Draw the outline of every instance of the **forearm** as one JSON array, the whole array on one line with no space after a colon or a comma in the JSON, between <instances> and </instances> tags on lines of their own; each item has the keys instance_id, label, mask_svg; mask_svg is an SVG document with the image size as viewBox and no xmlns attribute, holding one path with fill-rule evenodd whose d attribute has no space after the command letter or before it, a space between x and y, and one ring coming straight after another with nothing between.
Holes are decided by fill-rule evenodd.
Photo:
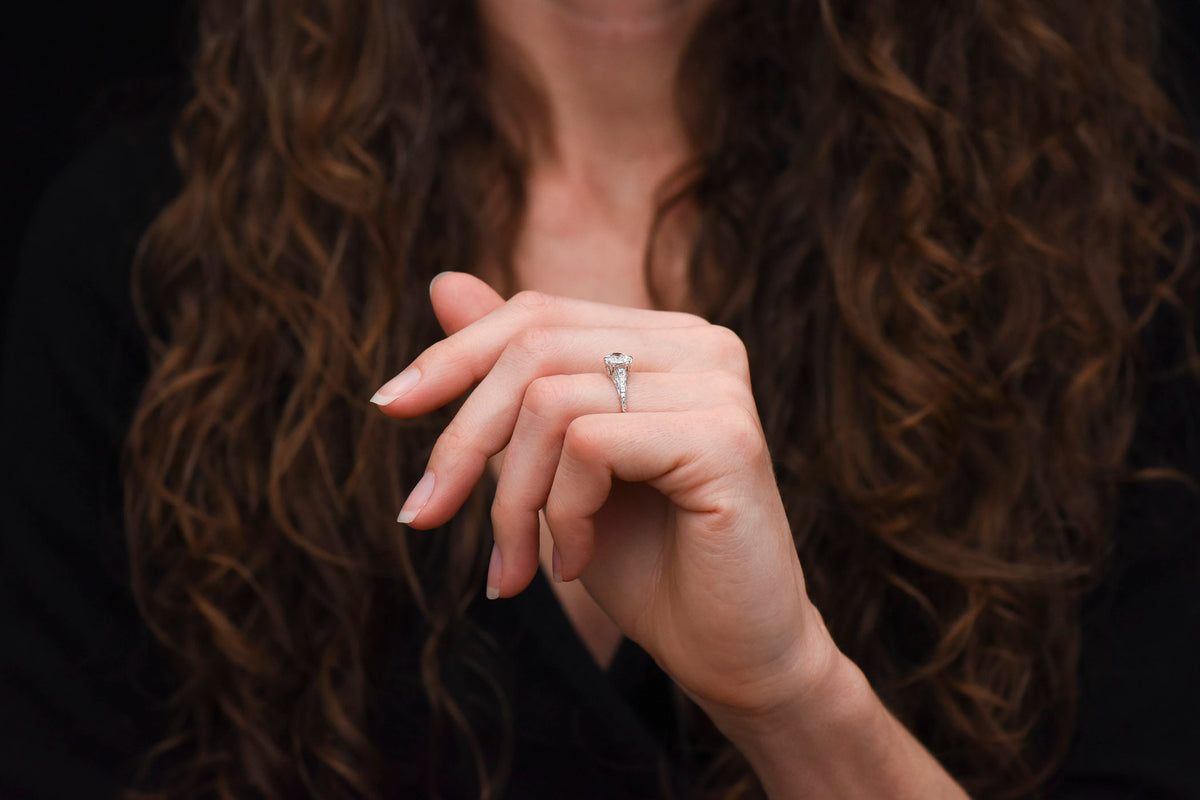
<instances>
[{"instance_id":1,"label":"forearm","mask_svg":"<svg viewBox=\"0 0 1200 800\"><path fill-rule=\"evenodd\" d=\"M802 798L886 798L890 800L967 798L966 793L924 748L884 706L859 669L839 652L826 680L807 692L807 700L755 717L711 711L714 721L746 757L772 800L798 800Z\"/></svg>"}]
</instances>

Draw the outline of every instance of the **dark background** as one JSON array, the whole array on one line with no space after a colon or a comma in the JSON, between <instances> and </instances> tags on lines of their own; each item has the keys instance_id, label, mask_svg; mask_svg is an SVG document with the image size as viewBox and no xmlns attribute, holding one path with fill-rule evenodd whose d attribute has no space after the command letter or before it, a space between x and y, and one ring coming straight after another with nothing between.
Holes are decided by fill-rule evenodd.
<instances>
[{"instance_id":1,"label":"dark background","mask_svg":"<svg viewBox=\"0 0 1200 800\"><path fill-rule=\"evenodd\" d=\"M119 120L149 113L179 102L186 89L189 62L195 36L195 0L128 0L124 2L98 2L94 0L19 0L7 3L0 30L0 106L3 110L0 139L0 332L7 315L9 290L29 215L48 182L68 163L74 153Z\"/></svg>"},{"instance_id":2,"label":"dark background","mask_svg":"<svg viewBox=\"0 0 1200 800\"><path fill-rule=\"evenodd\" d=\"M4 108L0 136L0 296L0 332L6 315L9 290L22 236L33 207L47 184L82 146L118 121L178 104L186 92L188 65L194 42L196 0L129 0L119 3L90 0L41 0L35 3L10 1L0 29L0 108ZM1166 20L1164 34L1178 55L1176 71L1190 86L1200 86L1200 0L1161 0ZM1193 119L1200 120L1200 102L1187 100ZM1200 124L1193 128L1200 142Z\"/></svg>"}]
</instances>

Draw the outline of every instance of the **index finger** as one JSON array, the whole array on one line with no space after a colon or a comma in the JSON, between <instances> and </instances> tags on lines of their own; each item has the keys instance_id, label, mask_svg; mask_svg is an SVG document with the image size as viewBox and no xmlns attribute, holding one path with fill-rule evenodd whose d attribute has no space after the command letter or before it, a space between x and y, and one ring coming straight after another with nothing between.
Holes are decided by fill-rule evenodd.
<instances>
[{"instance_id":1,"label":"index finger","mask_svg":"<svg viewBox=\"0 0 1200 800\"><path fill-rule=\"evenodd\" d=\"M408 368L384 385L372 400L391 416L410 417L426 413L462 394L488 374L510 340L522 330L543 327L681 328L709 325L703 318L690 313L647 310L560 297L524 290L496 309L421 353Z\"/></svg>"}]
</instances>

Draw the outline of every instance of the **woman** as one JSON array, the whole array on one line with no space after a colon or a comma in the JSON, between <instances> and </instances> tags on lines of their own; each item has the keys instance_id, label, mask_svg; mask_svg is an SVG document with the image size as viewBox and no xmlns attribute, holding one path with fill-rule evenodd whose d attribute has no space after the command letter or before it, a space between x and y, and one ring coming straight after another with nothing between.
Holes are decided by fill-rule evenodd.
<instances>
[{"instance_id":1,"label":"woman","mask_svg":"<svg viewBox=\"0 0 1200 800\"><path fill-rule=\"evenodd\" d=\"M1196 645L1173 633L1197 614L1195 500L1185 485L1197 459L1192 373L1162 378L1191 355L1193 171L1176 113L1154 80L1156 19L1151 4L806 2L328 3L222 1L205 4L195 90L176 131L182 187L143 238L130 301L106 304L93 333L135 311L150 356L137 401L100 401L123 449L129 578L143 622L125 605L97 660L119 677L83 680L53 644L81 624L50 613L15 664L30 717L64 691L74 736L114 730L109 774L154 796L708 796L847 797L1181 796L1200 787L1179 719L1197 708ZM71 546L50 499L16 510L29 574ZM54 779L27 773L50 746L31 733L9 781L30 791ZM1105 640L1122 622L1147 639L1133 670L1121 660L1131 642ZM23 578L26 595L66 603L49 578ZM66 396L89 396L88 380L60 368ZM162 666L135 645L141 624L153 632ZM1151 559L1119 538L1146 530ZM140 374L127 340L118 374ZM135 718L107 728L106 703ZM1140 591L1148 562L1163 596Z\"/></svg>"}]
</instances>

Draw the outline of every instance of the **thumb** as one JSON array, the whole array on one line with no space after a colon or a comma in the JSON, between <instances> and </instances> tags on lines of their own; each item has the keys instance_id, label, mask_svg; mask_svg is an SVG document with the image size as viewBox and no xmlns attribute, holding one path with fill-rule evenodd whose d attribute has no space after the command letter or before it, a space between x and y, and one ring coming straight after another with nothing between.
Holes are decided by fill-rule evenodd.
<instances>
[{"instance_id":1,"label":"thumb","mask_svg":"<svg viewBox=\"0 0 1200 800\"><path fill-rule=\"evenodd\" d=\"M503 305L505 300L485 282L469 274L460 272L444 272L434 278L430 286L430 296L434 312L447 335L453 334Z\"/></svg>"}]
</instances>

